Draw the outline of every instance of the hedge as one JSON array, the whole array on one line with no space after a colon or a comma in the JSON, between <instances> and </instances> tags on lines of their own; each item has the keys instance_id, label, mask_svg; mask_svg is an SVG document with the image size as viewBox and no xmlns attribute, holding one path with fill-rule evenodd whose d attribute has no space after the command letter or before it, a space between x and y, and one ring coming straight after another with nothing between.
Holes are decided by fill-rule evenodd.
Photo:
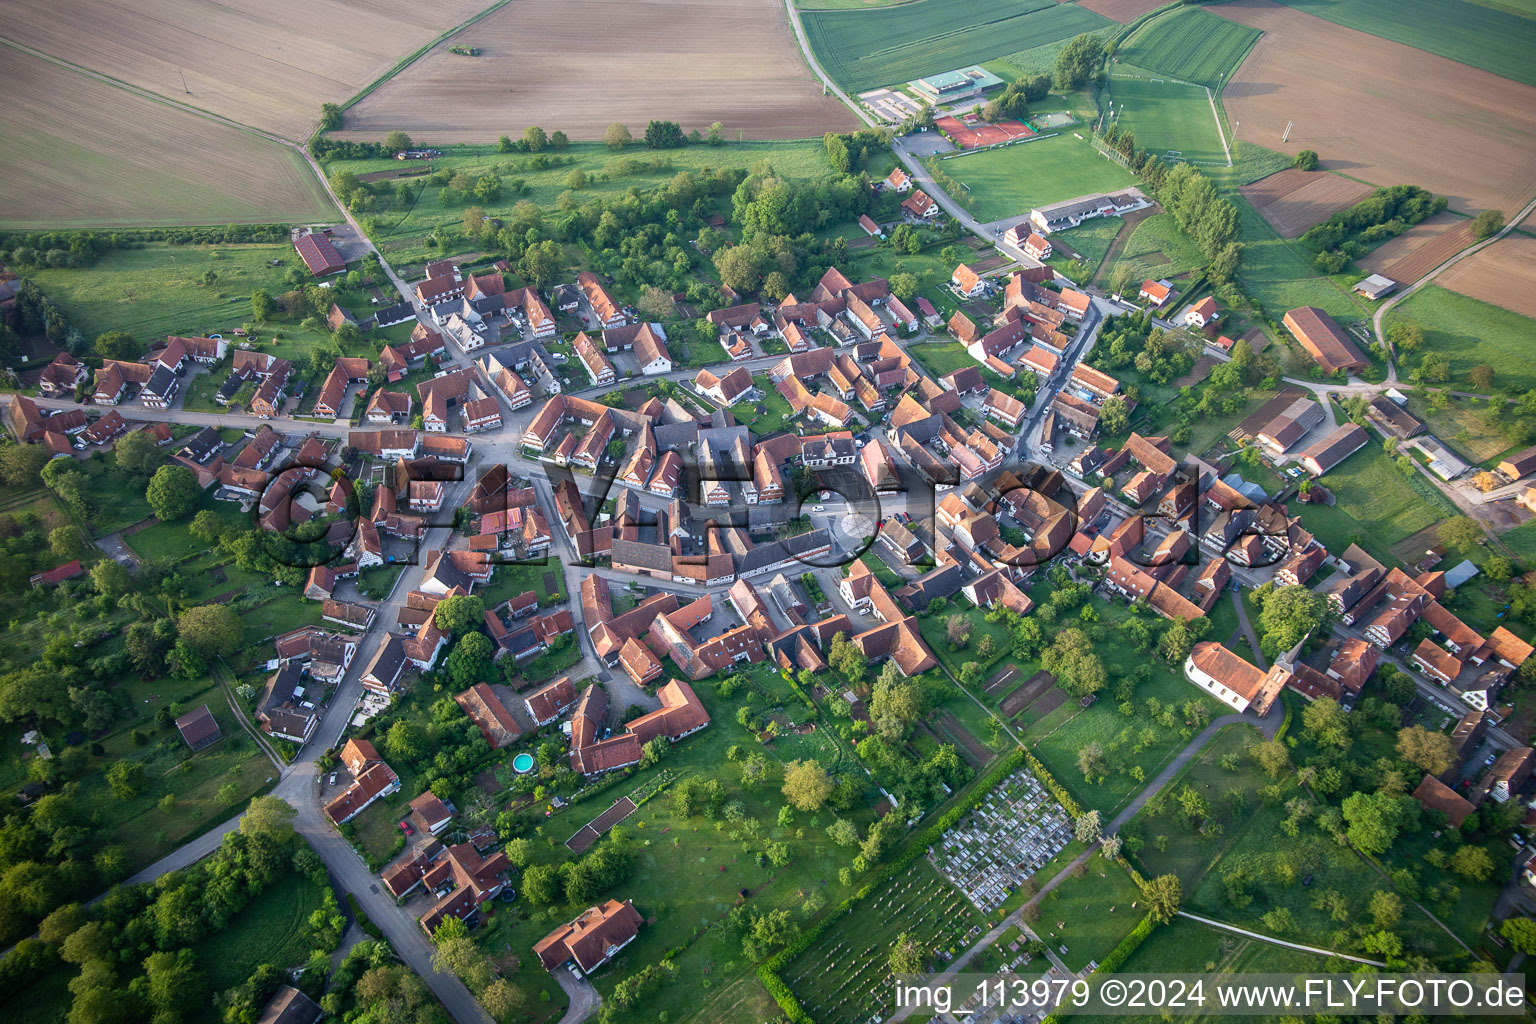
<instances>
[{"instance_id":1,"label":"hedge","mask_svg":"<svg viewBox=\"0 0 1536 1024\"><path fill-rule=\"evenodd\" d=\"M1032 753L1024 750L1024 755L1031 770L1046 786L1053 796L1068 812L1074 820L1083 814L1081 807L1070 794Z\"/></svg>"},{"instance_id":2,"label":"hedge","mask_svg":"<svg viewBox=\"0 0 1536 1024\"><path fill-rule=\"evenodd\" d=\"M989 792L1022 764L1031 761L1038 764L1024 748L1016 748L994 765L965 798L953 807L916 839L910 841L900 856L875 871L857 892L841 901L810 927L802 931L798 938L758 967L759 979L792 1024L816 1024L803 1010L794 994L779 976L779 972L823 934L835 920L852 910L856 904L868 898L880 884L906 868L930 847L938 843L943 833L951 828Z\"/></svg>"}]
</instances>

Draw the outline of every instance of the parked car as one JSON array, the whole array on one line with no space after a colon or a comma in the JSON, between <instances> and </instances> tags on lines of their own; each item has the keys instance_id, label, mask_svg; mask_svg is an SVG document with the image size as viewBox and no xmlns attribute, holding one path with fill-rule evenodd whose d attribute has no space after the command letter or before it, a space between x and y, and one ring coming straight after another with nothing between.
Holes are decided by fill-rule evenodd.
<instances>
[{"instance_id":1,"label":"parked car","mask_svg":"<svg viewBox=\"0 0 1536 1024\"><path fill-rule=\"evenodd\" d=\"M401 820L399 826L407 837L411 836L415 834L415 830L408 820Z\"/></svg>"},{"instance_id":2,"label":"parked car","mask_svg":"<svg viewBox=\"0 0 1536 1024\"><path fill-rule=\"evenodd\" d=\"M329 784L333 786L337 784L338 772L332 772L329 777Z\"/></svg>"}]
</instances>

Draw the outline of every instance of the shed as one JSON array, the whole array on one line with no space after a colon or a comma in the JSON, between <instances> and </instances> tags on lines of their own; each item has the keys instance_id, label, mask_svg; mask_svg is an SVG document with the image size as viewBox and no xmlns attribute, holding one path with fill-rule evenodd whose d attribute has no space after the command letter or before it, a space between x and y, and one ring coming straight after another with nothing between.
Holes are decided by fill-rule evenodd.
<instances>
[{"instance_id":1,"label":"shed","mask_svg":"<svg viewBox=\"0 0 1536 1024\"><path fill-rule=\"evenodd\" d=\"M197 709L180 716L175 723L183 739L192 751L196 752L218 742L222 737L221 730L205 703Z\"/></svg>"}]
</instances>

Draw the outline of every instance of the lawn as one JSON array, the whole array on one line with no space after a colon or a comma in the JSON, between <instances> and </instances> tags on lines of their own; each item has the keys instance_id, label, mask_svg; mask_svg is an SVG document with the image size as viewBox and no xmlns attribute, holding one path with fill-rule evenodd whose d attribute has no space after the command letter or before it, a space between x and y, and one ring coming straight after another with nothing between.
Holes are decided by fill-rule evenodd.
<instances>
[{"instance_id":1,"label":"lawn","mask_svg":"<svg viewBox=\"0 0 1536 1024\"><path fill-rule=\"evenodd\" d=\"M290 245L180 245L156 242L134 249L113 249L88 267L42 269L31 276L88 340L107 330L125 330L144 344L158 335L200 336L245 323L251 319L250 294L258 288L277 294L289 288L283 277L290 268L303 266ZM211 272L218 278L211 284L203 284L204 275Z\"/></svg>"},{"instance_id":2,"label":"lawn","mask_svg":"<svg viewBox=\"0 0 1536 1024\"><path fill-rule=\"evenodd\" d=\"M1407 479L1377 444L1369 444L1319 480L1335 495L1335 506L1304 505L1300 513L1304 522L1330 550L1342 550L1351 539L1387 547L1457 512L1419 473Z\"/></svg>"},{"instance_id":3,"label":"lawn","mask_svg":"<svg viewBox=\"0 0 1536 1024\"><path fill-rule=\"evenodd\" d=\"M1087 221L1078 227L1054 234L1052 238L1053 244L1065 243L1083 257L1081 269L1058 250L1048 262L1059 272L1082 284L1091 279L1106 255L1113 240L1125 224L1120 217L1102 217Z\"/></svg>"},{"instance_id":4,"label":"lawn","mask_svg":"<svg viewBox=\"0 0 1536 1024\"><path fill-rule=\"evenodd\" d=\"M1116 262L1130 262L1137 268L1137 277L1158 280L1193 271L1206 264L1197 245L1180 229L1172 213L1159 213L1144 220L1137 224Z\"/></svg>"},{"instance_id":5,"label":"lawn","mask_svg":"<svg viewBox=\"0 0 1536 1024\"><path fill-rule=\"evenodd\" d=\"M567 190L566 178L578 167L588 175L588 186L574 193L578 201L620 195L632 187L647 189L669 180L680 171L728 167L748 168L771 167L778 176L793 179L820 179L833 174L820 139L773 142L735 142L650 153L615 153L599 143L573 143L563 151L533 155L499 153L494 146L461 145L444 147L444 155L433 160L433 170L463 171L477 177L495 171L505 184L500 198L490 202L474 200L490 217L506 217L517 203L526 201L553 213L558 196ZM405 209L397 208L393 195L376 199L378 211L367 218L365 226L390 262L408 278L417 273L422 262L440 255L428 240L438 226L452 238L461 235L463 212L471 203L455 198L445 206L438 201L438 188L424 184ZM361 174L399 168L391 158L327 161L326 172L333 175L341 169Z\"/></svg>"},{"instance_id":6,"label":"lawn","mask_svg":"<svg viewBox=\"0 0 1536 1024\"><path fill-rule=\"evenodd\" d=\"M1525 445L1513 446L1502 429L1502 415L1499 422L1490 423L1488 417L1490 412L1488 403L1476 399L1450 398L1446 409L1431 410L1427 401L1416 393L1409 396L1408 409L1425 422L1428 432L1450 445L1471 462L1491 468L1499 462L1499 457L1515 448L1523 449Z\"/></svg>"},{"instance_id":7,"label":"lawn","mask_svg":"<svg viewBox=\"0 0 1536 1024\"><path fill-rule=\"evenodd\" d=\"M213 991L218 992L241 983L262 963L285 968L303 964L311 948L308 916L321 906L323 890L307 877L296 873L287 873L231 919L228 927L206 938L197 947L198 967L206 973Z\"/></svg>"},{"instance_id":8,"label":"lawn","mask_svg":"<svg viewBox=\"0 0 1536 1024\"><path fill-rule=\"evenodd\" d=\"M1235 70L1262 33L1258 30L1195 8L1184 7L1147 21L1116 49L1117 60L1176 78L1217 89L1225 76Z\"/></svg>"},{"instance_id":9,"label":"lawn","mask_svg":"<svg viewBox=\"0 0 1536 1024\"><path fill-rule=\"evenodd\" d=\"M1407 45L1531 85L1536 85L1536 64L1530 60L1531 47L1536 46L1536 21L1501 7L1464 0L1396 0L1388 7L1371 0L1279 0L1280 3L1344 26Z\"/></svg>"},{"instance_id":10,"label":"lawn","mask_svg":"<svg viewBox=\"0 0 1536 1024\"><path fill-rule=\"evenodd\" d=\"M1080 971L1091 962L1102 961L1140 920L1143 912L1132 907L1140 898L1140 892L1132 877L1119 865L1096 855L1087 861L1082 872L1069 877L1044 897L1040 904L1041 916L1034 929L1071 970Z\"/></svg>"},{"instance_id":11,"label":"lawn","mask_svg":"<svg viewBox=\"0 0 1536 1024\"><path fill-rule=\"evenodd\" d=\"M145 497L147 483L117 469L115 455L108 451L77 464L89 478L92 513L88 522L94 536L101 537L150 517L152 512Z\"/></svg>"},{"instance_id":12,"label":"lawn","mask_svg":"<svg viewBox=\"0 0 1536 1024\"><path fill-rule=\"evenodd\" d=\"M1487 364L1494 368L1496 386L1515 387L1525 391L1536 387L1536 361L1531 360L1532 340L1536 335L1536 321L1496 306L1437 286L1429 284L1390 310L1387 319L1389 324L1404 320L1416 322L1424 328L1425 342L1421 353L1436 352L1449 357L1452 383L1467 384L1467 373L1474 365Z\"/></svg>"},{"instance_id":13,"label":"lawn","mask_svg":"<svg viewBox=\"0 0 1536 1024\"><path fill-rule=\"evenodd\" d=\"M969 193L961 198L976 219L986 222L1027 215L1032 208L1095 193L1112 191L1137 184L1134 174L1098 153L1091 144L1068 129L1059 134L1009 146L929 160L929 166L960 182Z\"/></svg>"},{"instance_id":14,"label":"lawn","mask_svg":"<svg viewBox=\"0 0 1536 1024\"><path fill-rule=\"evenodd\" d=\"M756 437L765 437L792 427L791 422L793 411L786 400L764 375L755 378L755 383L764 393L760 400L741 402L729 408L738 423L747 426Z\"/></svg>"},{"instance_id":15,"label":"lawn","mask_svg":"<svg viewBox=\"0 0 1536 1024\"><path fill-rule=\"evenodd\" d=\"M1500 539L1513 553L1515 557L1527 563L1536 561L1536 521L1530 521L1500 535Z\"/></svg>"},{"instance_id":16,"label":"lawn","mask_svg":"<svg viewBox=\"0 0 1536 1024\"><path fill-rule=\"evenodd\" d=\"M1138 146L1156 154L1165 162L1186 161L1201 165L1212 164L1226 166L1227 158L1210 99L1205 88L1156 78L1157 73L1117 64L1108 89L1120 129L1133 131Z\"/></svg>"},{"instance_id":17,"label":"lawn","mask_svg":"<svg viewBox=\"0 0 1536 1024\"><path fill-rule=\"evenodd\" d=\"M1278 320L1287 310L1305 305L1317 306L1342 321L1361 319L1367 311L1342 288L1329 279L1319 275L1299 247L1280 237L1240 194L1233 193L1228 196L1239 211L1239 239L1244 245L1238 276L1247 294L1263 307L1264 313Z\"/></svg>"},{"instance_id":18,"label":"lawn","mask_svg":"<svg viewBox=\"0 0 1536 1024\"><path fill-rule=\"evenodd\" d=\"M807 40L822 67L842 87L853 93L953 70L982 61L1109 27L1109 19L1077 5L1058 5L1050 0L922 0L873 10L808 11L802 15Z\"/></svg>"},{"instance_id":19,"label":"lawn","mask_svg":"<svg viewBox=\"0 0 1536 1024\"><path fill-rule=\"evenodd\" d=\"M957 341L931 342L911 346L912 353L935 378L940 377L959 369L978 365L963 345Z\"/></svg>"}]
</instances>

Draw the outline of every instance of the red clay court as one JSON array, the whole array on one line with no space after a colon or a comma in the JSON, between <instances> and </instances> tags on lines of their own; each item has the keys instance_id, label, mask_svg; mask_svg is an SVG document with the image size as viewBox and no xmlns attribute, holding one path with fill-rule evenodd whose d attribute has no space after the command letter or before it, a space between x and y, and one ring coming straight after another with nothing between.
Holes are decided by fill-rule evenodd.
<instances>
[{"instance_id":1,"label":"red clay court","mask_svg":"<svg viewBox=\"0 0 1536 1024\"><path fill-rule=\"evenodd\" d=\"M935 118L936 127L963 149L981 148L1035 135L1032 130L1020 122L1009 120L992 124L978 120L972 125L952 116Z\"/></svg>"}]
</instances>

